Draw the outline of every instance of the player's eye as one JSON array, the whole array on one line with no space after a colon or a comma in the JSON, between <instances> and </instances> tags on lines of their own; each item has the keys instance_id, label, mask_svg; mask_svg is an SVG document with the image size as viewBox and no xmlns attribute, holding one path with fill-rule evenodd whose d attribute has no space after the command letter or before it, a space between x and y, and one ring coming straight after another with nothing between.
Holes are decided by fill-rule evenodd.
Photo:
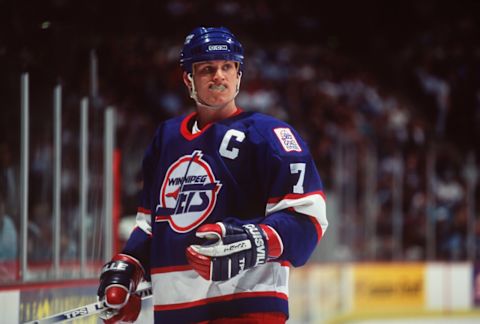
<instances>
[{"instance_id":1,"label":"player's eye","mask_svg":"<svg viewBox=\"0 0 480 324\"><path fill-rule=\"evenodd\" d=\"M215 69L211 66L205 66L200 69L200 73L205 74L209 74L214 73Z\"/></svg>"},{"instance_id":2,"label":"player's eye","mask_svg":"<svg viewBox=\"0 0 480 324\"><path fill-rule=\"evenodd\" d=\"M231 63L226 63L222 65L222 70L225 72L230 72L236 69L235 65Z\"/></svg>"}]
</instances>

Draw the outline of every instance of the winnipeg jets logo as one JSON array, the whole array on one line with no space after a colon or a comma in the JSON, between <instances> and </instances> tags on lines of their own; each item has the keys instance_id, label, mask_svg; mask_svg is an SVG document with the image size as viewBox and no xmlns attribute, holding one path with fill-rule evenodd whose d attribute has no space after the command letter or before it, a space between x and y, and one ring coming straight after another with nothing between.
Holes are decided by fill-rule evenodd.
<instances>
[{"instance_id":1,"label":"winnipeg jets logo","mask_svg":"<svg viewBox=\"0 0 480 324\"><path fill-rule=\"evenodd\" d=\"M160 191L159 204L156 208L155 222L168 221L172 229L177 232L183 233L191 230L203 222L210 214L215 206L218 193L222 185L215 178L210 166L202 158L203 155L201 151L195 151L190 155L185 155L180 158L170 166L167 172Z\"/></svg>"}]
</instances>

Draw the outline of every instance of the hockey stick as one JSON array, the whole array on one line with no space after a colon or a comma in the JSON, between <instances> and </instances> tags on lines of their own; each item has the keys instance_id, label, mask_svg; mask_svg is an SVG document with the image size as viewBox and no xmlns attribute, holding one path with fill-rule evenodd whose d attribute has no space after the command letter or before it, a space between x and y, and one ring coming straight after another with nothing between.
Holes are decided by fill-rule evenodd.
<instances>
[{"instance_id":1,"label":"hockey stick","mask_svg":"<svg viewBox=\"0 0 480 324\"><path fill-rule=\"evenodd\" d=\"M42 324L57 323L69 321L82 318L96 314L100 313L108 308L103 301L94 303L73 309L68 310L45 318L23 323L26 324ZM139 286L135 293L140 296L143 300L152 297L152 290L151 283L147 282L141 282Z\"/></svg>"}]
</instances>

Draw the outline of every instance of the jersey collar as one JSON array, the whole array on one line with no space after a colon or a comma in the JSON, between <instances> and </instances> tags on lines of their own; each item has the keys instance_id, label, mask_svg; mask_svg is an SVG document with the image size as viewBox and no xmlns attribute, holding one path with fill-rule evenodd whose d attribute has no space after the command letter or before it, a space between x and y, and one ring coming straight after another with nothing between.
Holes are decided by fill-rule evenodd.
<instances>
[{"instance_id":1,"label":"jersey collar","mask_svg":"<svg viewBox=\"0 0 480 324\"><path fill-rule=\"evenodd\" d=\"M194 134L193 135L190 128L189 130L189 125L191 121L192 121L196 118L197 114L197 112L196 111L187 115L183 120L180 126L180 132L185 139L189 141L193 140L201 135L209 128L214 124L214 122L210 123L209 123L203 127L200 131ZM225 119L230 118L238 115L244 111L242 109L237 107L237 110L230 116Z\"/></svg>"}]
</instances>

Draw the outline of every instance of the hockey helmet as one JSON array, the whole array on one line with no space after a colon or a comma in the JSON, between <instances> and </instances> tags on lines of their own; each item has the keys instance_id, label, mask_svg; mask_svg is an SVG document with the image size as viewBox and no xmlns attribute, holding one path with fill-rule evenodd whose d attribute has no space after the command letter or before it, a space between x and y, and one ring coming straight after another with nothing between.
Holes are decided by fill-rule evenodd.
<instances>
[{"instance_id":1,"label":"hockey helmet","mask_svg":"<svg viewBox=\"0 0 480 324\"><path fill-rule=\"evenodd\" d=\"M180 57L180 64L186 73L192 73L192 67L193 63L204 61L221 60L235 61L239 63L239 70L242 71L243 67L243 61L244 57L243 52L243 47L230 30L224 27L197 27L186 37Z\"/></svg>"}]
</instances>

